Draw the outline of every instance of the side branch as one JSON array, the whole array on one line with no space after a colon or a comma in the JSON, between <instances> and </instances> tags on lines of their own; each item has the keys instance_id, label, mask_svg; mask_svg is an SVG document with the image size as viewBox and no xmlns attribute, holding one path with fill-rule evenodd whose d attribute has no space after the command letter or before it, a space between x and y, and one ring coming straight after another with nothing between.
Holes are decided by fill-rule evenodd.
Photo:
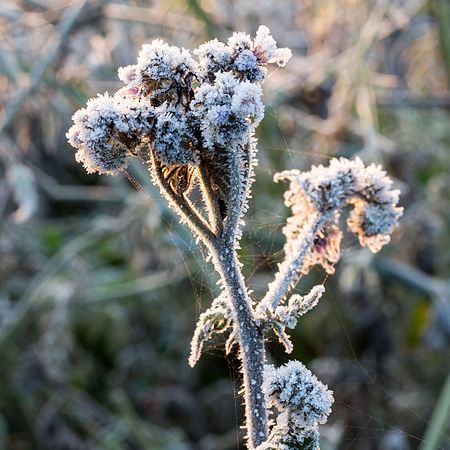
<instances>
[{"instance_id":1,"label":"side branch","mask_svg":"<svg viewBox=\"0 0 450 450\"><path fill-rule=\"evenodd\" d=\"M302 267L305 257L313 244L314 238L323 223L319 215L316 215L311 218L309 223L305 225L305 233L302 233L301 237L296 240L295 244L283 262L279 264L278 271L274 279L269 285L268 291L258 306L258 310L265 309L270 309L274 310L278 305L295 285L298 280L300 271Z\"/></svg>"}]
</instances>

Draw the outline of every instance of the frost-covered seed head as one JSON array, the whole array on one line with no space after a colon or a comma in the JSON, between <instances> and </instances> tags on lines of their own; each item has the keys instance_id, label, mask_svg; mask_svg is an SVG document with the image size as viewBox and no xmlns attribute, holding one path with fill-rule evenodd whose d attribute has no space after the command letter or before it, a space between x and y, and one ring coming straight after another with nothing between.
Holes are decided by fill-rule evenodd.
<instances>
[{"instance_id":1,"label":"frost-covered seed head","mask_svg":"<svg viewBox=\"0 0 450 450\"><path fill-rule=\"evenodd\" d=\"M137 71L137 66L135 65L129 65L124 67L120 67L118 70L118 76L121 81L126 84L131 84L135 82L138 76Z\"/></svg>"},{"instance_id":2,"label":"frost-covered seed head","mask_svg":"<svg viewBox=\"0 0 450 450\"><path fill-rule=\"evenodd\" d=\"M194 99L191 104L191 108L201 124L202 135L205 146L211 150L217 145L229 148L234 148L247 142L249 133L253 131L263 117L264 109L261 99L262 93L261 88L248 82L242 82L235 78L231 72L217 73L214 84L204 84L196 91Z\"/></svg>"},{"instance_id":3,"label":"frost-covered seed head","mask_svg":"<svg viewBox=\"0 0 450 450\"><path fill-rule=\"evenodd\" d=\"M234 32L227 42L228 46L231 50L233 56L236 56L245 50L251 50L253 47L253 42L251 38L247 33L243 32Z\"/></svg>"},{"instance_id":4,"label":"frost-covered seed head","mask_svg":"<svg viewBox=\"0 0 450 450\"><path fill-rule=\"evenodd\" d=\"M259 83L264 78L266 71L265 67L277 52L276 43L266 27L260 27L254 40L246 33L234 33L225 44L215 39L204 44L194 51L200 62L195 61L187 50L170 45L159 39L143 45L135 64L119 68L118 75L125 86L113 96L105 95L89 101L87 107L74 115L74 125L67 134L68 140L77 150L76 159L83 164L88 172L116 174L127 165L127 157L148 145L154 150L160 162L166 166L197 164L201 158L200 152L206 150L217 155L216 148L223 150L217 160L211 161L216 171L227 173L231 159L224 154L237 151L244 158L243 148L249 145L253 132L263 117L264 109L261 99L262 92ZM144 161L148 163L148 159L142 154Z\"/></svg>"},{"instance_id":5,"label":"frost-covered seed head","mask_svg":"<svg viewBox=\"0 0 450 450\"><path fill-rule=\"evenodd\" d=\"M149 44L145 44L140 51L136 65L128 66L119 69L119 77L126 85L129 92L136 92L142 96L147 97L153 105L157 106L165 102L177 103L182 95L187 96L191 88L191 82L197 71L197 65L187 50L169 45L162 40L156 39Z\"/></svg>"},{"instance_id":6,"label":"frost-covered seed head","mask_svg":"<svg viewBox=\"0 0 450 450\"><path fill-rule=\"evenodd\" d=\"M291 361L279 368L269 365L265 367L263 388L269 408L275 406L279 412L289 411L291 417L295 415L302 427L308 428L308 427L326 423L328 416L331 412L331 406L334 401L332 393L299 361Z\"/></svg>"},{"instance_id":7,"label":"frost-covered seed head","mask_svg":"<svg viewBox=\"0 0 450 450\"><path fill-rule=\"evenodd\" d=\"M196 151L196 139L191 133L185 116L176 110L168 110L164 105L157 109L157 118L155 126L154 139L153 145L156 153L161 162L166 166L183 165L194 165L198 163L198 159Z\"/></svg>"},{"instance_id":8,"label":"frost-covered seed head","mask_svg":"<svg viewBox=\"0 0 450 450\"><path fill-rule=\"evenodd\" d=\"M153 43L143 45L142 49L139 54L137 62L137 72L142 82L147 78L156 81L172 79L175 77L180 78L190 73L195 73L196 69L196 64L187 50L183 48L181 49L175 46L171 46L161 40L157 39L151 42Z\"/></svg>"},{"instance_id":9,"label":"frost-covered seed head","mask_svg":"<svg viewBox=\"0 0 450 450\"><path fill-rule=\"evenodd\" d=\"M231 68L232 58L231 53L231 49L223 43L218 41L217 38L201 45L193 52L199 59L199 70L206 74L209 81L213 81L217 72L229 71Z\"/></svg>"},{"instance_id":10,"label":"frost-covered seed head","mask_svg":"<svg viewBox=\"0 0 450 450\"><path fill-rule=\"evenodd\" d=\"M350 160L341 158L331 160L329 167L315 166L308 172L301 173L296 170L286 171L275 175L275 180L286 179L290 181L290 187L285 194L285 204L293 210L283 231L286 236L285 250L288 255L295 246L295 241L304 238L309 231L309 222L311 217L316 216L321 224L312 242L310 251L305 258L301 271L306 274L312 265L321 264L329 274L334 272L334 265L340 257L340 243L342 236L338 223L341 212L347 205L352 207L347 223L348 227L359 239L361 245L366 246L373 252L379 251L383 245L387 243L403 212L403 208L397 206L399 198L399 190L391 190L392 182L381 168L373 163L366 168L360 159Z\"/></svg>"},{"instance_id":11,"label":"frost-covered seed head","mask_svg":"<svg viewBox=\"0 0 450 450\"><path fill-rule=\"evenodd\" d=\"M319 424L325 424L331 411L331 406L334 401L332 393L299 361L291 361L285 365L278 368L270 365L265 366L263 389L268 407L276 407L277 415L266 442L258 446L256 450L295 450L299 449L312 450L319 450Z\"/></svg>"},{"instance_id":12,"label":"frost-covered seed head","mask_svg":"<svg viewBox=\"0 0 450 450\"><path fill-rule=\"evenodd\" d=\"M128 97L110 96L106 93L88 101L86 108L77 111L73 116L74 124L66 135L70 144L77 149L76 160L83 164L88 173L98 172L115 175L127 166L127 160L130 153L145 142L145 137L153 127L154 119L154 109L134 98Z\"/></svg>"},{"instance_id":13,"label":"frost-covered seed head","mask_svg":"<svg viewBox=\"0 0 450 450\"><path fill-rule=\"evenodd\" d=\"M253 51L258 60L262 63L276 63L280 66L285 66L292 55L291 50L287 48L277 48L275 39L270 34L270 30L266 26L262 25L258 28L254 42Z\"/></svg>"}]
</instances>

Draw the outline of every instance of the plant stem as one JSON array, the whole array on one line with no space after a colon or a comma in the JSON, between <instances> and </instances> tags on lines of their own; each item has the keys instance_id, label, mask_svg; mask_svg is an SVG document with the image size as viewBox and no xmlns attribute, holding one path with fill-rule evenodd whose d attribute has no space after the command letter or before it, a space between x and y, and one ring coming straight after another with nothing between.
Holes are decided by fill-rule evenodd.
<instances>
[{"instance_id":1,"label":"plant stem","mask_svg":"<svg viewBox=\"0 0 450 450\"><path fill-rule=\"evenodd\" d=\"M230 172L233 173L233 181L230 185L228 196L228 205L227 217L225 220L223 234L224 238L230 242L236 243L240 237L240 223L246 208L246 204L249 194L249 188L252 160L250 144L246 144L242 154L236 150L230 152L230 159L228 163L230 167Z\"/></svg>"},{"instance_id":2,"label":"plant stem","mask_svg":"<svg viewBox=\"0 0 450 450\"><path fill-rule=\"evenodd\" d=\"M151 152L155 180L172 208L181 219L185 221L191 230L200 237L203 243L211 252L215 268L221 278L223 288L230 298L234 316L234 324L240 348L240 358L242 363L243 383L243 390L245 405L246 426L248 434L248 449L252 450L267 439L267 414L264 396L262 390L265 354L263 333L258 325L241 271L236 252L236 234L243 206L238 183L231 188L230 200L238 203L233 211L232 218L228 217L227 226L217 229L220 223L215 223L217 236L190 205L187 199L174 193L164 178L158 164L157 157ZM212 193L206 185L203 190L207 197L205 200L210 217L216 213L212 208L213 197L208 198ZM237 166L237 161L234 161L243 179L247 181L250 165L246 164L244 168Z\"/></svg>"},{"instance_id":3,"label":"plant stem","mask_svg":"<svg viewBox=\"0 0 450 450\"><path fill-rule=\"evenodd\" d=\"M223 226L222 220L219 209L216 197L211 185L209 173L208 175L205 165L202 162L198 167L198 172L199 174L201 187L204 195L204 199L208 213L209 218L212 230L216 235L220 232Z\"/></svg>"},{"instance_id":4,"label":"plant stem","mask_svg":"<svg viewBox=\"0 0 450 450\"><path fill-rule=\"evenodd\" d=\"M161 194L165 197L173 211L175 211L181 220L187 223L193 234L199 236L205 244L213 242L214 234L201 216L192 208L187 200L184 196L176 194L164 178L159 162L153 152L150 152L151 162L154 169L150 171L153 176L155 182L160 189Z\"/></svg>"},{"instance_id":5,"label":"plant stem","mask_svg":"<svg viewBox=\"0 0 450 450\"><path fill-rule=\"evenodd\" d=\"M267 412L262 388L265 352L263 335L255 319L250 299L248 295L234 247L226 239L216 239L214 247L210 249L213 255L214 265L222 280L223 287L230 297L234 314L234 320L240 348L240 356L242 364L243 382L243 388L245 407L246 424L250 450L254 448L267 439Z\"/></svg>"},{"instance_id":6,"label":"plant stem","mask_svg":"<svg viewBox=\"0 0 450 450\"><path fill-rule=\"evenodd\" d=\"M304 259L313 243L314 238L323 221L320 216L311 218L310 224L305 225L308 229L298 238L295 246L283 262L279 265L279 269L273 281L269 284L269 288L265 296L259 304L258 309L262 308L275 310L278 305L288 293L295 285L298 280L300 271L302 267Z\"/></svg>"}]
</instances>

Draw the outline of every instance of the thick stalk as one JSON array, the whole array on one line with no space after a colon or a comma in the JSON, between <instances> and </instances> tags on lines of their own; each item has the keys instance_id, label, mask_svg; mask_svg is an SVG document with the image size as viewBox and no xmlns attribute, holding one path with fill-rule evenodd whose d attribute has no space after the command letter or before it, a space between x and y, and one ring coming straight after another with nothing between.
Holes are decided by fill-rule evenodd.
<instances>
[{"instance_id":1,"label":"thick stalk","mask_svg":"<svg viewBox=\"0 0 450 450\"><path fill-rule=\"evenodd\" d=\"M266 440L267 436L267 412L262 387L265 353L263 335L256 321L234 248L225 240L218 239L212 249L214 265L221 277L223 285L231 300L234 314L234 320L239 343L243 377L243 389L245 405L246 426L248 434L249 450L253 449Z\"/></svg>"}]
</instances>

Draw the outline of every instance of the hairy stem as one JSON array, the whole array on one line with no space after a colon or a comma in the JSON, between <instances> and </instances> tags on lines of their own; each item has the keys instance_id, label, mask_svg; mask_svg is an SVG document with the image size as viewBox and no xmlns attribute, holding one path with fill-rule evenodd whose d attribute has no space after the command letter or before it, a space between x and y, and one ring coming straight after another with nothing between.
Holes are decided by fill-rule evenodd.
<instances>
[{"instance_id":1,"label":"hairy stem","mask_svg":"<svg viewBox=\"0 0 450 450\"><path fill-rule=\"evenodd\" d=\"M303 265L304 259L313 243L314 237L322 224L322 218L317 215L312 218L307 226L308 230L298 239L295 246L283 262L279 265L279 269L275 276L275 278L269 285L268 291L265 296L261 301L257 309L265 309L269 308L274 310L278 305L295 285L298 280L300 271Z\"/></svg>"},{"instance_id":2,"label":"hairy stem","mask_svg":"<svg viewBox=\"0 0 450 450\"><path fill-rule=\"evenodd\" d=\"M225 290L231 299L234 316L234 321L240 349L240 356L242 364L243 382L243 390L245 405L246 424L249 442L249 449L253 449L266 440L267 436L267 412L262 388L265 353L263 335L255 319L251 303L243 278L235 250L229 246L226 240L218 239L211 250L215 267L220 275Z\"/></svg>"},{"instance_id":3,"label":"hairy stem","mask_svg":"<svg viewBox=\"0 0 450 450\"><path fill-rule=\"evenodd\" d=\"M202 241L212 254L215 268L220 275L223 287L230 299L234 315L234 324L240 348L240 358L242 363L243 383L246 423L250 450L255 448L267 439L267 412L262 387L265 355L264 338L256 320L254 314L241 271L235 248L236 232L242 212L242 187L238 182L232 190L233 194L229 199L239 204L234 212L234 215L223 230L220 215L214 208L214 196L206 174L200 172L202 188L210 219L215 216L212 230L192 206L187 198L174 192L164 178L156 157L152 153L152 162L154 169L155 179L164 197L168 200L171 207L177 214ZM236 165L242 178L247 181L250 161L246 160L243 168Z\"/></svg>"},{"instance_id":4,"label":"hairy stem","mask_svg":"<svg viewBox=\"0 0 450 450\"><path fill-rule=\"evenodd\" d=\"M251 167L251 154L250 143L243 148L244 152L243 156L237 150L230 152L230 172L233 173L233 180L231 183L228 195L228 208L227 217L224 224L224 238L235 244L239 237L239 227L245 208L245 203L248 199Z\"/></svg>"}]
</instances>

